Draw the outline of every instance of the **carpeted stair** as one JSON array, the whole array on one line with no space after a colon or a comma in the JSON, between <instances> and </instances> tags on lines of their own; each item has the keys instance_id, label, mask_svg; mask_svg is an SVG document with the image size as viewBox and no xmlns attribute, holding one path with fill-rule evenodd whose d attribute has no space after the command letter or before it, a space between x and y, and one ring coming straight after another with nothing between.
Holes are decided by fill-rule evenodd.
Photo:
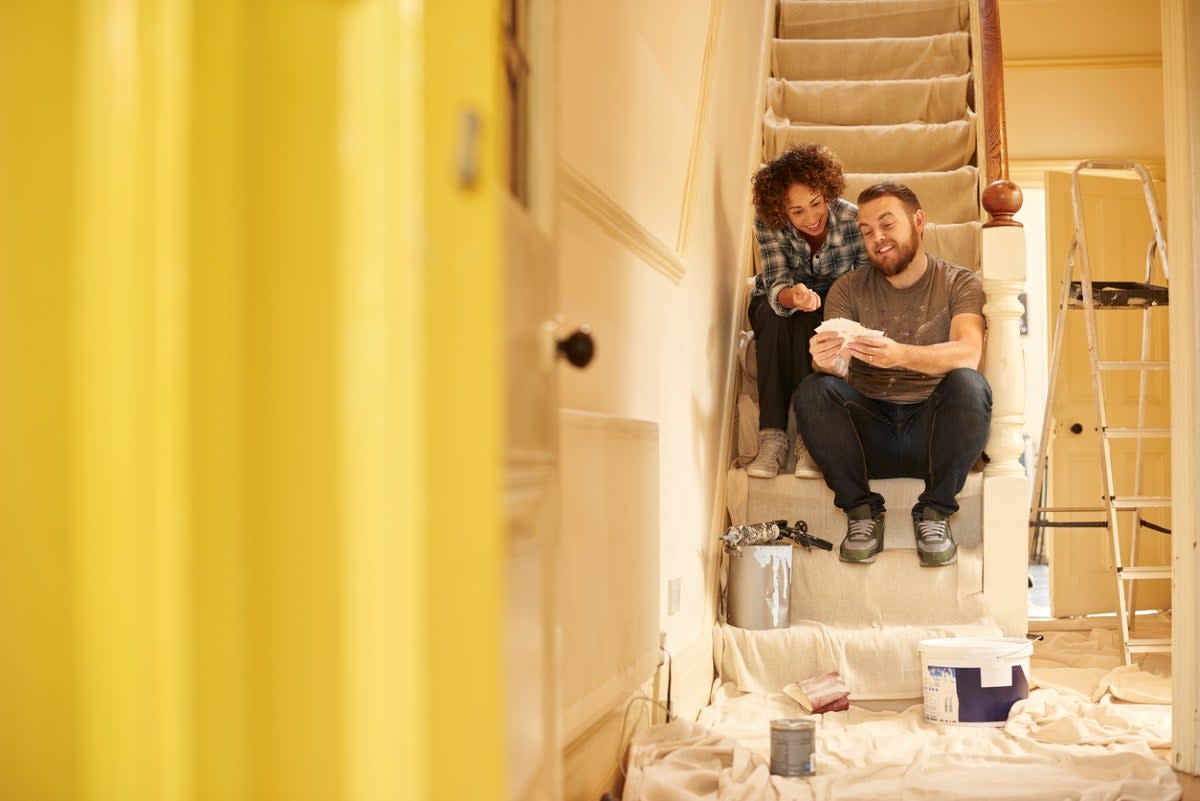
<instances>
[{"instance_id":1,"label":"carpeted stair","mask_svg":"<svg viewBox=\"0 0 1200 801\"><path fill-rule=\"evenodd\" d=\"M781 0L763 123L764 162L794 143L809 141L825 143L841 156L847 175L846 198L853 202L862 188L887 178L908 184L918 195L927 214L926 249L953 262L979 270L981 219L968 0ZM922 482L910 478L871 482L889 500L884 552L872 566L842 564L835 554L846 524L823 481L794 478L790 469L773 479L749 479L741 467L755 456L758 417L752 337L742 341L737 430L738 460L728 473L728 505L733 524L779 519L807 521L810 533L834 542L834 552L795 550L792 563L789 629L752 631L717 623L717 667L720 678L746 689L778 691L786 684L835 668L850 678L851 700L920 698L918 640L938 636L1000 636L982 594L982 520L979 475L973 475L960 497L961 510L951 521L961 552L957 566L925 570L918 566L909 513Z\"/></svg>"}]
</instances>

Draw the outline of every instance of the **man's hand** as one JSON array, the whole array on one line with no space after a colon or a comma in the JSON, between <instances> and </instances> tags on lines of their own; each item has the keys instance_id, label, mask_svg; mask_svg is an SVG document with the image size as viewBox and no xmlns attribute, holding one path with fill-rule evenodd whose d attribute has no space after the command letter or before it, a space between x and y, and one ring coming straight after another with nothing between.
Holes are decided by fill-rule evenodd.
<instances>
[{"instance_id":1,"label":"man's hand","mask_svg":"<svg viewBox=\"0 0 1200 801\"><path fill-rule=\"evenodd\" d=\"M798 284L782 289L777 296L779 304L786 308L793 308L800 311L809 312L819 309L821 305L821 298L818 293L803 285Z\"/></svg>"},{"instance_id":2,"label":"man's hand","mask_svg":"<svg viewBox=\"0 0 1200 801\"><path fill-rule=\"evenodd\" d=\"M846 350L852 356L875 367L884 368L892 368L900 365L905 346L886 336L859 336L848 344Z\"/></svg>"},{"instance_id":3,"label":"man's hand","mask_svg":"<svg viewBox=\"0 0 1200 801\"><path fill-rule=\"evenodd\" d=\"M830 331L815 334L809 341L809 347L815 369L820 372L845 377L848 372L848 363L844 352L846 344L842 336L835 332Z\"/></svg>"}]
</instances>

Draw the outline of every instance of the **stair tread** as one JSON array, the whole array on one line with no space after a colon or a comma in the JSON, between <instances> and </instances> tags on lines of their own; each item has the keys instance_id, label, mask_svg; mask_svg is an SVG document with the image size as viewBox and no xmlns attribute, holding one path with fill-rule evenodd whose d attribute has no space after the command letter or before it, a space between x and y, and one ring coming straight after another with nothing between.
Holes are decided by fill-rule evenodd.
<instances>
[{"instance_id":1,"label":"stair tread","mask_svg":"<svg viewBox=\"0 0 1200 801\"><path fill-rule=\"evenodd\" d=\"M919 79L963 75L970 71L969 36L965 31L921 37L886 37L866 39L809 40L775 39L772 48L772 73L776 78L814 80ZM888 53L890 58L881 60L880 53Z\"/></svg>"},{"instance_id":2,"label":"stair tread","mask_svg":"<svg viewBox=\"0 0 1200 801\"><path fill-rule=\"evenodd\" d=\"M772 78L768 80L767 102L779 118L815 124L854 125L869 123L896 124L910 122L946 123L965 118L969 107L968 98L969 75L928 79L879 80L861 81L812 81Z\"/></svg>"},{"instance_id":3,"label":"stair tread","mask_svg":"<svg viewBox=\"0 0 1200 801\"><path fill-rule=\"evenodd\" d=\"M764 115L764 158L770 159L783 152L790 146L802 142L819 142L833 149L841 158L846 172L883 172L890 171L913 172L954 170L970 163L975 156L976 138L975 114L971 111L967 118L949 123L910 123L886 125L847 126L801 125L781 119L768 108Z\"/></svg>"},{"instance_id":4,"label":"stair tread","mask_svg":"<svg viewBox=\"0 0 1200 801\"><path fill-rule=\"evenodd\" d=\"M795 620L787 629L747 630L719 622L715 634L716 667L721 681L734 683L744 692L779 692L787 685L808 677L822 674L834 667L841 673L855 700L875 700L922 697L919 644L922 640L949 637L997 638L1004 635L990 619L982 618L973 622L957 624L901 625L884 628L837 626L805 619Z\"/></svg>"},{"instance_id":5,"label":"stair tread","mask_svg":"<svg viewBox=\"0 0 1200 801\"><path fill-rule=\"evenodd\" d=\"M802 518L809 524L809 533L838 544L846 526L844 513L833 505L833 493L821 479L798 479L788 471L770 479L748 478L740 468L731 468L728 477L731 497L746 496L745 517L735 515L735 524L751 523L782 519L792 522ZM915 551L915 542L911 524L911 508L925 485L920 478L872 479L871 486L888 500L889 506L885 519L885 549ZM973 547L979 544L978 523L982 489L982 473L971 472L959 496L960 510L951 522L961 521L961 525L955 527L955 539L964 547Z\"/></svg>"},{"instance_id":6,"label":"stair tread","mask_svg":"<svg viewBox=\"0 0 1200 801\"><path fill-rule=\"evenodd\" d=\"M983 225L976 221L971 222L947 224L930 222L926 224L924 236L925 251L951 262L978 271L981 265L981 246L980 233ZM924 196L918 195L924 207L925 200Z\"/></svg>"},{"instance_id":7,"label":"stair tread","mask_svg":"<svg viewBox=\"0 0 1200 801\"><path fill-rule=\"evenodd\" d=\"M966 30L969 18L967 0L949 4L944 0L907 0L902 5L888 0L780 0L779 34L786 37L835 38L850 35L864 37L893 36L918 36Z\"/></svg>"}]
</instances>

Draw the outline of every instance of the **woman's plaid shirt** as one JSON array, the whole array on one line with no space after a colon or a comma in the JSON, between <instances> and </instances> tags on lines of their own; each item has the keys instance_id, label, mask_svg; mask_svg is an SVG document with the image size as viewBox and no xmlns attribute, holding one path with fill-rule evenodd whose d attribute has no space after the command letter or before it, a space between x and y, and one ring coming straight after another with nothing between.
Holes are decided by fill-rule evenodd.
<instances>
[{"instance_id":1,"label":"woman's plaid shirt","mask_svg":"<svg viewBox=\"0 0 1200 801\"><path fill-rule=\"evenodd\" d=\"M755 280L753 296L765 294L776 314L789 317L796 310L782 307L777 300L779 292L787 287L802 283L824 297L835 279L847 271L868 265L866 250L857 225L857 206L842 199L828 205L829 215L826 240L821 250L814 256L807 242L790 223L782 228L769 228L756 218L755 233L760 255L761 269Z\"/></svg>"}]
</instances>

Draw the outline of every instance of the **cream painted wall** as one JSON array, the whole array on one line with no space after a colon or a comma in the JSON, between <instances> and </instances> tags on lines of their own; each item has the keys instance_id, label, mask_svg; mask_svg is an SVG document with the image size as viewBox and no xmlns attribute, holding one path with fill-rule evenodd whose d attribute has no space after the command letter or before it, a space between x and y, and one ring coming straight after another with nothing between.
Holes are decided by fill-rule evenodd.
<instances>
[{"instance_id":1,"label":"cream painted wall","mask_svg":"<svg viewBox=\"0 0 1200 801\"><path fill-rule=\"evenodd\" d=\"M610 3L564 3L561 10L560 93L560 146L562 159L664 243L674 246L678 232L692 136L697 119L710 8L724 4L719 0L708 3L673 0L651 3L621 0Z\"/></svg>"},{"instance_id":2,"label":"cream painted wall","mask_svg":"<svg viewBox=\"0 0 1200 801\"><path fill-rule=\"evenodd\" d=\"M1005 85L1010 173L1024 191L1025 203L1017 218L1026 228L1029 333L1022 341L1027 371L1025 433L1030 439L1029 460L1036 456L1045 402L1049 332L1045 311L1045 293L1054 291L1064 265L1047 263L1043 182L1046 169L1069 167L1086 158L1137 159L1159 173L1164 151L1160 27L1158 4L1135 4L1110 0L1000 0L1000 16L1005 67Z\"/></svg>"},{"instance_id":3,"label":"cream painted wall","mask_svg":"<svg viewBox=\"0 0 1200 801\"><path fill-rule=\"evenodd\" d=\"M560 306L569 324L590 323L597 341L597 358L586 371L562 371L559 390L563 407L652 421L659 425L661 496L660 564L661 624L673 663L673 693L681 714L693 714L707 699L711 677L712 578L710 568L723 440L729 416L727 388L732 332L742 312L739 276L746 274L749 176L757 161L763 34L770 3L644 3L624 0L608 5L564 4L560 12L560 114L564 191L559 217ZM680 612L667 616L666 585L669 578L681 580ZM596 746L596 758L611 760L613 743ZM620 499L614 499L612 525L620 525ZM567 776L567 798L572 797L571 776Z\"/></svg>"},{"instance_id":4,"label":"cream painted wall","mask_svg":"<svg viewBox=\"0 0 1200 801\"><path fill-rule=\"evenodd\" d=\"M1119 0L1001 0L1000 11L1004 57L1009 156L1014 163L1042 160L1078 161L1087 158L1129 158L1161 162L1163 157L1162 88L1159 8L1155 3L1130 3Z\"/></svg>"},{"instance_id":5,"label":"cream painted wall","mask_svg":"<svg viewBox=\"0 0 1200 801\"><path fill-rule=\"evenodd\" d=\"M1200 21L1195 0L1162 0L1158 3L1125 3L1112 0L1001 0L1001 19L1006 68L1009 152L1016 180L1023 185L1056 161L1110 155L1156 162L1167 185L1165 204L1172 267L1172 338L1186 343L1196 338L1197 221L1194 210L1200 159ZM1200 572L1194 526L1187 523L1195 519L1197 431L1191 411L1197 392L1195 348L1176 348L1172 350L1173 466L1174 516L1178 533L1175 545L1174 652L1180 664L1195 664L1200 634L1195 576ZM1173 690L1175 709L1171 760L1177 769L1192 773L1200 771L1200 717L1196 714L1197 685L1193 674L1177 670ZM1035 270L1045 271L1044 260L1029 260L1031 294L1035 288ZM1071 123L1080 120L1105 120L1106 128L1099 136L1092 127ZM1101 153L1100 143L1118 143L1120 153Z\"/></svg>"},{"instance_id":6,"label":"cream painted wall","mask_svg":"<svg viewBox=\"0 0 1200 801\"><path fill-rule=\"evenodd\" d=\"M1157 4L1121 2L1113 0L1000 0L1004 55L1009 59L1044 58L1064 53L1082 57L1106 58L1119 55L1132 56L1160 53L1159 9Z\"/></svg>"}]
</instances>

